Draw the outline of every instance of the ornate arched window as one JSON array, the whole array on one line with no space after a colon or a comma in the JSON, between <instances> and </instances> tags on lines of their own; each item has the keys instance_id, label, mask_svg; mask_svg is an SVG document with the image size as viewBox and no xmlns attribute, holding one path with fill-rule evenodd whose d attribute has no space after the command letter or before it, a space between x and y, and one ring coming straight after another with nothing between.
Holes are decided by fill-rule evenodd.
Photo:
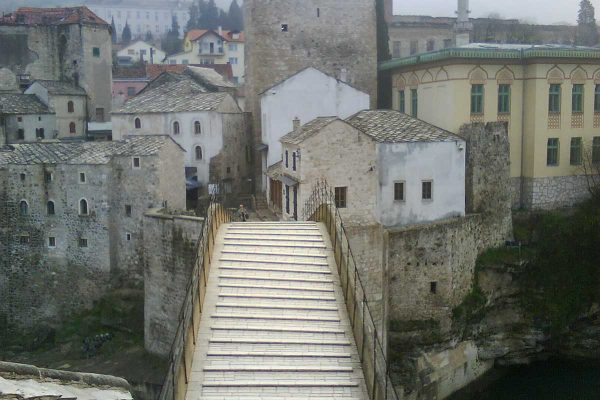
<instances>
[{"instance_id":1,"label":"ornate arched window","mask_svg":"<svg viewBox=\"0 0 600 400\"><path fill-rule=\"evenodd\" d=\"M79 214L82 215L88 215L88 203L86 199L81 199L79 202Z\"/></svg>"},{"instance_id":2,"label":"ornate arched window","mask_svg":"<svg viewBox=\"0 0 600 400\"><path fill-rule=\"evenodd\" d=\"M48 201L47 204L47 214L50 215L55 215L55 205L53 201Z\"/></svg>"},{"instance_id":3,"label":"ornate arched window","mask_svg":"<svg viewBox=\"0 0 600 400\"><path fill-rule=\"evenodd\" d=\"M19 212L21 216L25 216L28 215L28 205L27 201L23 200L21 200L19 204Z\"/></svg>"}]
</instances>

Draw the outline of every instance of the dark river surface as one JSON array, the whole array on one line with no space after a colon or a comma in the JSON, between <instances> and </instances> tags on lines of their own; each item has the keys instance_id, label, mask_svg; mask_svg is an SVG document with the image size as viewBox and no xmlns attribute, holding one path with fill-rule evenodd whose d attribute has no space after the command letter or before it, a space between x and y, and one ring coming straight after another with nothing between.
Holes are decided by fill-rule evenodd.
<instances>
[{"instance_id":1,"label":"dark river surface","mask_svg":"<svg viewBox=\"0 0 600 400\"><path fill-rule=\"evenodd\" d=\"M600 364L591 365L581 362L558 360L551 360L544 362L534 363L528 366L513 367L494 371L487 380L492 382L475 384L452 396L450 400L534 400L538 399L561 400L600 400Z\"/></svg>"}]
</instances>

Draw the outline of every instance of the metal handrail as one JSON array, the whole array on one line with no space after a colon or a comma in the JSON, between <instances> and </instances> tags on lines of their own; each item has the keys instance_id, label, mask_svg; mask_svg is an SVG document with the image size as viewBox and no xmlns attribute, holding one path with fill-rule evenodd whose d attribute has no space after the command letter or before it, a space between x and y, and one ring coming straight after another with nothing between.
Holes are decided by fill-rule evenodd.
<instances>
[{"instance_id":1,"label":"metal handrail","mask_svg":"<svg viewBox=\"0 0 600 400\"><path fill-rule=\"evenodd\" d=\"M199 307L199 314L202 312L201 288L205 289L208 276L205 266L210 265L211 253L211 245L214 246L216 232L222 222L231 221L231 215L224 206L224 202L218 194L212 194L209 199L208 204L202 210L200 217L203 217L202 225L197 243L193 269L186 288L186 294L179 313L177 329L169 353L169 367L159 396L159 400L176 400L182 397L178 390L177 382L182 372L186 385L188 381L188 374L187 365L188 361L185 356L186 348L186 332L191 331L193 343L196 344L196 333L194 328L197 322L195 307Z\"/></svg>"},{"instance_id":2,"label":"metal handrail","mask_svg":"<svg viewBox=\"0 0 600 400\"><path fill-rule=\"evenodd\" d=\"M335 201L335 195L325 180L320 180L315 185L311 194L305 203L304 210L304 219L319 222L324 222L330 234L343 292L357 346L359 351L370 399L375 400L381 400L386 399L397 400L401 398L396 391L389 376L389 364L371 312L365 291L340 213ZM367 375L372 368L372 379ZM371 354L367 357L369 350Z\"/></svg>"}]
</instances>

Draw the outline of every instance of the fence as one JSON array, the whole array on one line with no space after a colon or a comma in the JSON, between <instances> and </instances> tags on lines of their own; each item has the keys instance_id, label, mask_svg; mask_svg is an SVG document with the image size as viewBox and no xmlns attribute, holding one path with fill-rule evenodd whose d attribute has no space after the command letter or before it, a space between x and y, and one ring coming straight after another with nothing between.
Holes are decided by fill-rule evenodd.
<instances>
[{"instance_id":1,"label":"fence","mask_svg":"<svg viewBox=\"0 0 600 400\"><path fill-rule=\"evenodd\" d=\"M335 195L325 181L318 181L305 204L304 213L305 219L324 223L330 235L341 284L356 343L358 348L370 400L401 400L398 395L389 377L389 364L386 358L383 346L370 310L366 295L341 216L335 202Z\"/></svg>"},{"instance_id":2,"label":"fence","mask_svg":"<svg viewBox=\"0 0 600 400\"><path fill-rule=\"evenodd\" d=\"M193 271L186 289L186 295L178 319L178 325L169 356L169 369L159 396L159 400L183 400L185 397L197 338L197 334L201 317L207 282L210 270L211 258L215 242L215 237L221 224L231 220L231 216L217 195L213 195L203 213L204 220L198 242Z\"/></svg>"}]
</instances>

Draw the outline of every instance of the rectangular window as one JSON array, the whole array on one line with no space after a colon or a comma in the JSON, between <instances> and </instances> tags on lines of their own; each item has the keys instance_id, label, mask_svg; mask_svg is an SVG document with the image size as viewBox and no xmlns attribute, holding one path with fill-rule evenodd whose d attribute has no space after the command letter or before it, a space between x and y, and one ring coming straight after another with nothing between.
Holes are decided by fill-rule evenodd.
<instances>
[{"instance_id":1,"label":"rectangular window","mask_svg":"<svg viewBox=\"0 0 600 400\"><path fill-rule=\"evenodd\" d=\"M334 197L336 207L339 208L346 208L347 206L347 187L335 187L334 193L335 199Z\"/></svg>"},{"instance_id":2,"label":"rectangular window","mask_svg":"<svg viewBox=\"0 0 600 400\"><path fill-rule=\"evenodd\" d=\"M79 174L79 182L82 183L86 183L86 174L82 172L80 173Z\"/></svg>"},{"instance_id":3,"label":"rectangular window","mask_svg":"<svg viewBox=\"0 0 600 400\"><path fill-rule=\"evenodd\" d=\"M52 172L45 172L45 182L48 183L52 182L53 180L53 176Z\"/></svg>"},{"instance_id":4,"label":"rectangular window","mask_svg":"<svg viewBox=\"0 0 600 400\"><path fill-rule=\"evenodd\" d=\"M550 166L557 166L559 163L559 139L557 138L549 138L547 142L547 165Z\"/></svg>"},{"instance_id":5,"label":"rectangular window","mask_svg":"<svg viewBox=\"0 0 600 400\"><path fill-rule=\"evenodd\" d=\"M432 181L422 181L422 200L432 200Z\"/></svg>"},{"instance_id":6,"label":"rectangular window","mask_svg":"<svg viewBox=\"0 0 600 400\"><path fill-rule=\"evenodd\" d=\"M140 158L138 157L133 157L132 162L133 169L134 168L141 168Z\"/></svg>"},{"instance_id":7,"label":"rectangular window","mask_svg":"<svg viewBox=\"0 0 600 400\"><path fill-rule=\"evenodd\" d=\"M296 163L296 159L297 157L296 152L292 152L292 170L295 171L296 171L297 167Z\"/></svg>"},{"instance_id":8,"label":"rectangular window","mask_svg":"<svg viewBox=\"0 0 600 400\"><path fill-rule=\"evenodd\" d=\"M20 140L25 140L24 129L20 128L18 129L17 130L17 139Z\"/></svg>"},{"instance_id":9,"label":"rectangular window","mask_svg":"<svg viewBox=\"0 0 600 400\"><path fill-rule=\"evenodd\" d=\"M399 58L401 55L401 42L399 41L395 41L393 42L392 51L392 57L397 58Z\"/></svg>"},{"instance_id":10,"label":"rectangular window","mask_svg":"<svg viewBox=\"0 0 600 400\"><path fill-rule=\"evenodd\" d=\"M582 159L582 138L580 137L573 137L575 138L571 138L570 147L570 164L575 166L580 165L581 165Z\"/></svg>"},{"instance_id":11,"label":"rectangular window","mask_svg":"<svg viewBox=\"0 0 600 400\"><path fill-rule=\"evenodd\" d=\"M484 89L483 84L473 84L471 88L471 114L483 114L484 110Z\"/></svg>"},{"instance_id":12,"label":"rectangular window","mask_svg":"<svg viewBox=\"0 0 600 400\"><path fill-rule=\"evenodd\" d=\"M572 90L572 112L575 113L582 113L583 111L583 102L584 88L583 84L574 84Z\"/></svg>"},{"instance_id":13,"label":"rectangular window","mask_svg":"<svg viewBox=\"0 0 600 400\"><path fill-rule=\"evenodd\" d=\"M410 42L410 55L413 55L417 53L418 51L418 41L414 40Z\"/></svg>"},{"instance_id":14,"label":"rectangular window","mask_svg":"<svg viewBox=\"0 0 600 400\"><path fill-rule=\"evenodd\" d=\"M285 185L285 191L286 213L289 214L290 212L290 189L288 185Z\"/></svg>"},{"instance_id":15,"label":"rectangular window","mask_svg":"<svg viewBox=\"0 0 600 400\"><path fill-rule=\"evenodd\" d=\"M437 294L437 282L430 282L430 293L433 294Z\"/></svg>"},{"instance_id":16,"label":"rectangular window","mask_svg":"<svg viewBox=\"0 0 600 400\"><path fill-rule=\"evenodd\" d=\"M400 90L399 93L399 110L401 113L405 113L405 107L406 109L405 102L405 92L404 90Z\"/></svg>"},{"instance_id":17,"label":"rectangular window","mask_svg":"<svg viewBox=\"0 0 600 400\"><path fill-rule=\"evenodd\" d=\"M411 115L412 117L417 118L418 114L418 94L417 89L411 89Z\"/></svg>"},{"instance_id":18,"label":"rectangular window","mask_svg":"<svg viewBox=\"0 0 600 400\"><path fill-rule=\"evenodd\" d=\"M128 49L127 52L128 55L135 55L135 50L133 49Z\"/></svg>"},{"instance_id":19,"label":"rectangular window","mask_svg":"<svg viewBox=\"0 0 600 400\"><path fill-rule=\"evenodd\" d=\"M289 155L287 149L285 152L285 167L288 168L289 166Z\"/></svg>"},{"instance_id":20,"label":"rectangular window","mask_svg":"<svg viewBox=\"0 0 600 400\"><path fill-rule=\"evenodd\" d=\"M93 56L96 57L100 57L100 48L98 47L93 47Z\"/></svg>"},{"instance_id":21,"label":"rectangular window","mask_svg":"<svg viewBox=\"0 0 600 400\"><path fill-rule=\"evenodd\" d=\"M510 104L511 86L507 84L500 84L498 87L498 114L510 114Z\"/></svg>"},{"instance_id":22,"label":"rectangular window","mask_svg":"<svg viewBox=\"0 0 600 400\"><path fill-rule=\"evenodd\" d=\"M427 52L434 51L435 47L435 41L433 40L428 40L427 43Z\"/></svg>"},{"instance_id":23,"label":"rectangular window","mask_svg":"<svg viewBox=\"0 0 600 400\"><path fill-rule=\"evenodd\" d=\"M394 182L394 200L397 201L405 201L405 194L404 190L405 184L404 182Z\"/></svg>"},{"instance_id":24,"label":"rectangular window","mask_svg":"<svg viewBox=\"0 0 600 400\"><path fill-rule=\"evenodd\" d=\"M131 235L130 233L126 233L126 241L131 241Z\"/></svg>"},{"instance_id":25,"label":"rectangular window","mask_svg":"<svg viewBox=\"0 0 600 400\"><path fill-rule=\"evenodd\" d=\"M19 238L19 243L22 244L28 244L30 240L29 235L21 235Z\"/></svg>"},{"instance_id":26,"label":"rectangular window","mask_svg":"<svg viewBox=\"0 0 600 400\"><path fill-rule=\"evenodd\" d=\"M600 113L600 85L598 84L596 85L595 85L594 104L594 112L599 113Z\"/></svg>"},{"instance_id":27,"label":"rectangular window","mask_svg":"<svg viewBox=\"0 0 600 400\"><path fill-rule=\"evenodd\" d=\"M80 238L78 242L79 247L82 248L87 248L88 246L88 240L85 238Z\"/></svg>"},{"instance_id":28,"label":"rectangular window","mask_svg":"<svg viewBox=\"0 0 600 400\"><path fill-rule=\"evenodd\" d=\"M592 164L596 164L600 163L600 137L595 137L593 138L592 147Z\"/></svg>"},{"instance_id":29,"label":"rectangular window","mask_svg":"<svg viewBox=\"0 0 600 400\"><path fill-rule=\"evenodd\" d=\"M127 217L131 217L132 215L132 206L130 205L125 205L125 212Z\"/></svg>"},{"instance_id":30,"label":"rectangular window","mask_svg":"<svg viewBox=\"0 0 600 400\"><path fill-rule=\"evenodd\" d=\"M48 247L52 248L56 247L56 238L54 237L48 237Z\"/></svg>"},{"instance_id":31,"label":"rectangular window","mask_svg":"<svg viewBox=\"0 0 600 400\"><path fill-rule=\"evenodd\" d=\"M561 84L551 84L549 90L549 113L560 113L561 109L560 103L561 103Z\"/></svg>"}]
</instances>

